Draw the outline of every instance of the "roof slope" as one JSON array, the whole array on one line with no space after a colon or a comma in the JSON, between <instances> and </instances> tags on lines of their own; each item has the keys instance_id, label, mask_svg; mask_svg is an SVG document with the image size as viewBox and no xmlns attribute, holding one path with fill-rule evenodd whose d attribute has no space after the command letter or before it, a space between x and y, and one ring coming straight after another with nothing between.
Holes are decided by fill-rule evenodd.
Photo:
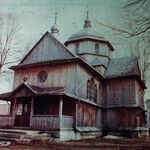
<instances>
[{"instance_id":1,"label":"roof slope","mask_svg":"<svg viewBox=\"0 0 150 150\"><path fill-rule=\"evenodd\" d=\"M118 58L112 59L108 65L108 67L104 75L107 78L117 77L129 75L139 75L140 77L140 71L138 63L138 59L133 57L121 57L123 58Z\"/></svg>"},{"instance_id":2,"label":"roof slope","mask_svg":"<svg viewBox=\"0 0 150 150\"><path fill-rule=\"evenodd\" d=\"M77 39L86 38L94 38L104 40L104 37L102 36L100 36L100 34L92 29L93 28L83 28L83 29L79 31L79 32L74 34L69 37L68 41L77 40Z\"/></svg>"},{"instance_id":3,"label":"roof slope","mask_svg":"<svg viewBox=\"0 0 150 150\"><path fill-rule=\"evenodd\" d=\"M69 59L75 57L67 48L56 39L48 32L46 32L43 36L37 43L29 52L20 63L19 65L31 64L36 63L48 61L64 59Z\"/></svg>"},{"instance_id":4,"label":"roof slope","mask_svg":"<svg viewBox=\"0 0 150 150\"><path fill-rule=\"evenodd\" d=\"M36 86L32 86L34 85L27 84L23 82L24 83L22 83L15 89L11 92L0 94L0 99L3 100L11 100L11 99L15 93L16 94L19 94L19 97L28 96L30 95L28 94L33 95L43 95L47 94L52 95L65 95L66 93L65 89L62 87L55 87L47 88L43 88ZM28 92L23 92L26 91ZM17 97L16 95L14 96Z\"/></svg>"},{"instance_id":5,"label":"roof slope","mask_svg":"<svg viewBox=\"0 0 150 150\"><path fill-rule=\"evenodd\" d=\"M98 59L99 58L96 58L89 63L91 66L102 66L100 65L105 66L106 65L104 61L103 63L103 61Z\"/></svg>"}]
</instances>

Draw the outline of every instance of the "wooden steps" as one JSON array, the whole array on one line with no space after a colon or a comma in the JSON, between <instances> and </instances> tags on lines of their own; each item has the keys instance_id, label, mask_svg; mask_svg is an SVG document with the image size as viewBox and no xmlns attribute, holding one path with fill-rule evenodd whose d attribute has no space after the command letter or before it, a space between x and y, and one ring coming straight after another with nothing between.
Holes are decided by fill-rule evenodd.
<instances>
[{"instance_id":1,"label":"wooden steps","mask_svg":"<svg viewBox=\"0 0 150 150\"><path fill-rule=\"evenodd\" d=\"M2 129L0 129L0 139L3 140L9 140L13 141L11 140L15 141L19 139L25 139L29 138L29 135L25 132L13 130L10 130L6 129L8 130Z\"/></svg>"},{"instance_id":2,"label":"wooden steps","mask_svg":"<svg viewBox=\"0 0 150 150\"><path fill-rule=\"evenodd\" d=\"M49 132L43 131L42 133L41 131L29 130L13 129L0 129L0 140L14 141L19 142L30 142L34 140L41 140L41 141L54 139L58 139L58 137L56 136L59 136L55 133L54 135L54 133L52 134ZM55 135L56 137L53 136Z\"/></svg>"}]
</instances>

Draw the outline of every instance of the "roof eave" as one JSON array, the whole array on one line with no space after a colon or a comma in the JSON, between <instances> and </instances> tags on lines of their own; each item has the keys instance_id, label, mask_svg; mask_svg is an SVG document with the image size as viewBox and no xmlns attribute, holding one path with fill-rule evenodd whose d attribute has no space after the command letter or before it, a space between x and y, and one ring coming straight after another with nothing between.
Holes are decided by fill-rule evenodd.
<instances>
[{"instance_id":1,"label":"roof eave","mask_svg":"<svg viewBox=\"0 0 150 150\"><path fill-rule=\"evenodd\" d=\"M133 78L138 80L141 85L143 88L143 89L147 89L147 88L143 80L141 80L141 77L139 75L135 74L127 74L127 75L113 76L107 77L109 76L105 76L106 80L118 79L122 79L127 78L133 79Z\"/></svg>"},{"instance_id":2,"label":"roof eave","mask_svg":"<svg viewBox=\"0 0 150 150\"><path fill-rule=\"evenodd\" d=\"M30 67L36 67L46 65L50 65L64 63L69 63L74 61L78 58L76 58L72 57L74 58L69 59L71 58L67 59L54 60L42 62L38 62L30 64L22 64L21 66L21 64L14 66L10 67L10 69L15 70L22 69Z\"/></svg>"},{"instance_id":3,"label":"roof eave","mask_svg":"<svg viewBox=\"0 0 150 150\"><path fill-rule=\"evenodd\" d=\"M110 42L106 40L96 38L90 37L85 37L83 38L79 38L67 40L64 44L65 46L69 46L67 45L74 42L79 42L87 40L99 42L103 43L107 43L107 44L112 51L114 51L114 49Z\"/></svg>"},{"instance_id":4,"label":"roof eave","mask_svg":"<svg viewBox=\"0 0 150 150\"><path fill-rule=\"evenodd\" d=\"M11 96L12 92L6 92L8 93L4 93L0 94L0 99L3 100L10 101L11 99L10 98L10 94Z\"/></svg>"},{"instance_id":5,"label":"roof eave","mask_svg":"<svg viewBox=\"0 0 150 150\"><path fill-rule=\"evenodd\" d=\"M45 62L33 63L34 64L19 65L13 66L9 69L16 70L14 71L21 69L23 69L31 67L31 68L34 67L42 66L47 64L48 65L52 65L66 63L76 62L85 67L89 70L95 75L97 76L97 78L104 80L104 77L94 68L88 64L82 59L78 57L75 57L71 59L55 60Z\"/></svg>"}]
</instances>

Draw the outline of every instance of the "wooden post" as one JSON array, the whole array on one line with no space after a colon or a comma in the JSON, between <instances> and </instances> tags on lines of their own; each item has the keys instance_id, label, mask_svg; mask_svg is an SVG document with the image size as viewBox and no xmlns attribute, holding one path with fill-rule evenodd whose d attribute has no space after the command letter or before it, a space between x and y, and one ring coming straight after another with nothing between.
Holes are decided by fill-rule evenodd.
<instances>
[{"instance_id":1,"label":"wooden post","mask_svg":"<svg viewBox=\"0 0 150 150\"><path fill-rule=\"evenodd\" d=\"M14 99L13 110L13 125L15 125L15 121L16 109L16 104L17 98Z\"/></svg>"},{"instance_id":2,"label":"wooden post","mask_svg":"<svg viewBox=\"0 0 150 150\"><path fill-rule=\"evenodd\" d=\"M96 114L95 127L97 127L99 130L101 127L102 118L101 115L101 110L99 108L96 112Z\"/></svg>"},{"instance_id":3,"label":"wooden post","mask_svg":"<svg viewBox=\"0 0 150 150\"><path fill-rule=\"evenodd\" d=\"M150 111L148 109L147 114L147 126L149 129L150 125Z\"/></svg>"},{"instance_id":4,"label":"wooden post","mask_svg":"<svg viewBox=\"0 0 150 150\"><path fill-rule=\"evenodd\" d=\"M148 131L147 132L147 140L149 143L150 137L150 133L149 135L150 130L149 132L150 124L150 110L148 108L147 113L147 114L146 118Z\"/></svg>"},{"instance_id":5,"label":"wooden post","mask_svg":"<svg viewBox=\"0 0 150 150\"><path fill-rule=\"evenodd\" d=\"M34 113L33 114L34 110L34 97L32 95L31 103L31 107L30 118L30 126L29 124L30 128L32 123L31 122L32 122L32 118Z\"/></svg>"},{"instance_id":6,"label":"wooden post","mask_svg":"<svg viewBox=\"0 0 150 150\"><path fill-rule=\"evenodd\" d=\"M74 122L74 126L76 130L77 124L77 118L78 106L78 102L76 102L75 107L75 112L74 117L75 115Z\"/></svg>"},{"instance_id":7,"label":"wooden post","mask_svg":"<svg viewBox=\"0 0 150 150\"><path fill-rule=\"evenodd\" d=\"M138 137L141 137L141 133L140 124L140 117L138 116L136 117L137 121L138 133Z\"/></svg>"},{"instance_id":8,"label":"wooden post","mask_svg":"<svg viewBox=\"0 0 150 150\"><path fill-rule=\"evenodd\" d=\"M60 129L62 126L62 118L63 104L63 98L64 97L60 96L59 107L59 121Z\"/></svg>"}]
</instances>

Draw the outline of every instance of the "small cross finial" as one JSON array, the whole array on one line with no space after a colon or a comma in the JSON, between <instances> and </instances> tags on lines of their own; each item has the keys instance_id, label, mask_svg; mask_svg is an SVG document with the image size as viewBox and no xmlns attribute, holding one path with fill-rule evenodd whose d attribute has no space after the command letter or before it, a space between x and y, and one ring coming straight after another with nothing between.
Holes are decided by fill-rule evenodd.
<instances>
[{"instance_id":1,"label":"small cross finial","mask_svg":"<svg viewBox=\"0 0 150 150\"><path fill-rule=\"evenodd\" d=\"M89 19L89 12L87 10L87 19Z\"/></svg>"},{"instance_id":2,"label":"small cross finial","mask_svg":"<svg viewBox=\"0 0 150 150\"><path fill-rule=\"evenodd\" d=\"M57 17L57 12L55 12L55 23L56 25Z\"/></svg>"},{"instance_id":3,"label":"small cross finial","mask_svg":"<svg viewBox=\"0 0 150 150\"><path fill-rule=\"evenodd\" d=\"M92 27L91 24L90 20L89 19L89 11L87 11L87 18L85 19L84 28L87 28ZM88 7L88 6L87 5L87 7Z\"/></svg>"},{"instance_id":4,"label":"small cross finial","mask_svg":"<svg viewBox=\"0 0 150 150\"><path fill-rule=\"evenodd\" d=\"M57 21L57 12L55 10L55 17L54 24L51 28L51 32L54 36L54 34L58 34L59 31L56 23Z\"/></svg>"}]
</instances>

